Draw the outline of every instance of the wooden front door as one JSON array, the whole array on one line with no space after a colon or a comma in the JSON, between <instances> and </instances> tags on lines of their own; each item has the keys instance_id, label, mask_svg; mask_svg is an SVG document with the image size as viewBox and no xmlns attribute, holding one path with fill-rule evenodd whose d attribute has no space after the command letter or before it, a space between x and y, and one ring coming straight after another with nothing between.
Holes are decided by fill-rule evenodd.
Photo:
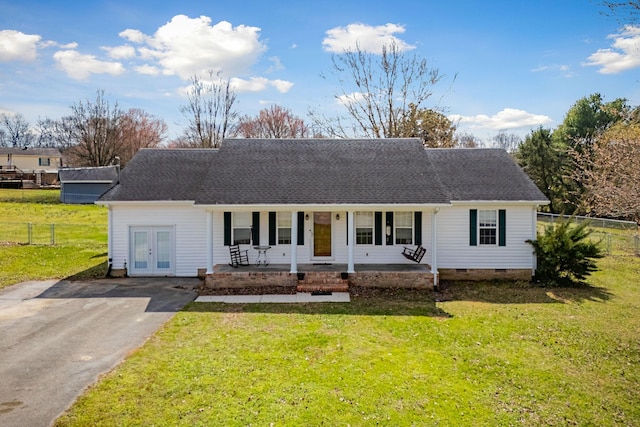
<instances>
[{"instance_id":1,"label":"wooden front door","mask_svg":"<svg viewBox=\"0 0 640 427\"><path fill-rule=\"evenodd\" d=\"M313 257L332 257L332 229L331 212L315 212L314 214L313 241Z\"/></svg>"}]
</instances>

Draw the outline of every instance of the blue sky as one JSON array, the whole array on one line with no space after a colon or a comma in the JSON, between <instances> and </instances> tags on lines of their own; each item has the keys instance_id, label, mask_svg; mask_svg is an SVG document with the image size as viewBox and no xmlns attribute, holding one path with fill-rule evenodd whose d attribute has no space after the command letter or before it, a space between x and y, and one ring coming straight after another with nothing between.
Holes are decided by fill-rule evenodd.
<instances>
[{"instance_id":1,"label":"blue sky","mask_svg":"<svg viewBox=\"0 0 640 427\"><path fill-rule=\"evenodd\" d=\"M282 1L82 1L0 1L0 113L21 113L34 125L39 117L59 118L70 113L70 105L85 99L94 99L97 90L104 90L107 97L124 109L140 108L166 121L174 137L184 128L185 120L178 108L186 102L183 93L191 75L206 75L207 70L220 70L233 80L238 97L238 108L242 114L254 114L274 102L305 118L309 106L329 114L342 110L334 96L340 92L334 80L323 80L320 75L330 70L332 53L358 42L372 51L393 39L411 54L418 54L445 75L424 107L442 107L447 115L460 120L460 128L486 140L501 130L522 135L539 126L555 128L576 99L598 92L608 101L623 96L632 105L640 105L640 27L601 13L606 11L600 1L582 0L495 1L483 2L453 0L443 1L397 0L390 2L327 0L320 2Z\"/></svg>"}]
</instances>

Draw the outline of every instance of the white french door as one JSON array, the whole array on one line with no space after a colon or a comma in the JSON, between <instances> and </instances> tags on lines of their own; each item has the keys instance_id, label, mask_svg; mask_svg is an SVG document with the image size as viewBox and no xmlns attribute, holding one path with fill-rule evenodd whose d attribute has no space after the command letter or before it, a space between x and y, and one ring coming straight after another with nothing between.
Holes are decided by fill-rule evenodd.
<instances>
[{"instance_id":1,"label":"white french door","mask_svg":"<svg viewBox=\"0 0 640 427\"><path fill-rule=\"evenodd\" d=\"M130 257L129 274L134 276L155 275L172 275L175 273L174 250L174 227L156 227L130 227Z\"/></svg>"}]
</instances>

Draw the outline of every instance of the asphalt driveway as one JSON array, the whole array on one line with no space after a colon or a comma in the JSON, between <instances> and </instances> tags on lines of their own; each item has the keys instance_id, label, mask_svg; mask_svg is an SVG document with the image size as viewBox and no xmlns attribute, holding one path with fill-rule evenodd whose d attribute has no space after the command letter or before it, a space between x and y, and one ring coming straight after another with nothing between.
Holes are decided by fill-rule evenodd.
<instances>
[{"instance_id":1,"label":"asphalt driveway","mask_svg":"<svg viewBox=\"0 0 640 427\"><path fill-rule=\"evenodd\" d=\"M169 278L137 279L126 278L84 282L56 281L25 282L0 291L0 425L4 427L21 426L48 426L91 384L118 364L186 304L198 296L191 289L201 283L196 279Z\"/></svg>"}]
</instances>

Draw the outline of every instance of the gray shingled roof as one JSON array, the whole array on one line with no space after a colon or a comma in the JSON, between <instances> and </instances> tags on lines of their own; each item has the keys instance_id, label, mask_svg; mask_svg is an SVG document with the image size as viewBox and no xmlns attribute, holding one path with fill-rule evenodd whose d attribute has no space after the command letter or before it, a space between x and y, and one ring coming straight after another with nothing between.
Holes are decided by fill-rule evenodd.
<instances>
[{"instance_id":1,"label":"gray shingled roof","mask_svg":"<svg viewBox=\"0 0 640 427\"><path fill-rule=\"evenodd\" d=\"M212 161L216 154L217 150L193 149L141 149L137 153L121 172L120 183L101 196L99 201L157 201L161 200L184 201L192 201L196 199Z\"/></svg>"},{"instance_id":2,"label":"gray shingled roof","mask_svg":"<svg viewBox=\"0 0 640 427\"><path fill-rule=\"evenodd\" d=\"M547 199L522 169L518 166L507 152L501 149L428 149L426 152L432 164L445 185L453 201L477 201L481 200L494 201L546 201Z\"/></svg>"},{"instance_id":3,"label":"gray shingled roof","mask_svg":"<svg viewBox=\"0 0 640 427\"><path fill-rule=\"evenodd\" d=\"M14 148L0 147L0 155L14 154L19 155L28 155L54 157L61 157L61 154L59 150L54 148Z\"/></svg>"},{"instance_id":4,"label":"gray shingled roof","mask_svg":"<svg viewBox=\"0 0 640 427\"><path fill-rule=\"evenodd\" d=\"M448 197L438 180L434 170L426 160L422 144L417 139L383 139L361 140L309 139L232 139L224 142L197 201L203 204L349 204L449 203Z\"/></svg>"},{"instance_id":5,"label":"gray shingled roof","mask_svg":"<svg viewBox=\"0 0 640 427\"><path fill-rule=\"evenodd\" d=\"M72 182L112 182L117 178L118 172L116 166L105 166L102 167L65 168L61 169L58 172L60 181L63 183Z\"/></svg>"},{"instance_id":6,"label":"gray shingled roof","mask_svg":"<svg viewBox=\"0 0 640 427\"><path fill-rule=\"evenodd\" d=\"M419 139L336 140L330 139L227 139L218 150L194 149L141 149L121 173L120 183L102 196L99 201L188 200L200 204L250 205L259 204L447 204L451 201L473 200L542 201L547 200L504 150L482 149L424 149Z\"/></svg>"}]
</instances>

